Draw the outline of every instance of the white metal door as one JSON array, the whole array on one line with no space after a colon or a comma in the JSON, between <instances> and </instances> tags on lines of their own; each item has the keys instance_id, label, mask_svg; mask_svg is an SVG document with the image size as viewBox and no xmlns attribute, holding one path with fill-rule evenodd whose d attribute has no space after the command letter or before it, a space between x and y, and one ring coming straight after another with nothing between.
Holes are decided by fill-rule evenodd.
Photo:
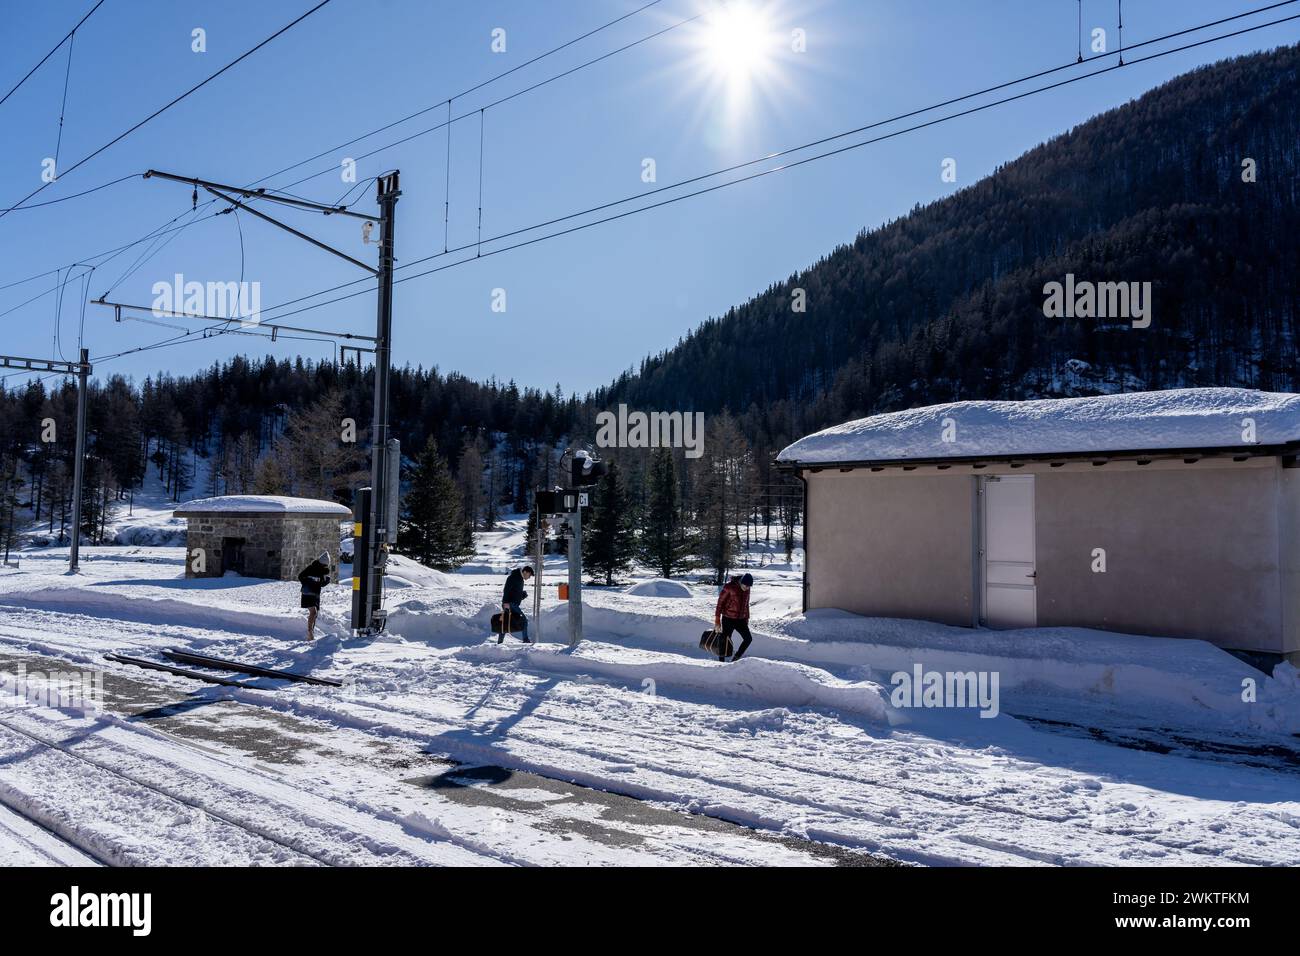
<instances>
[{"instance_id":1,"label":"white metal door","mask_svg":"<svg viewBox=\"0 0 1300 956\"><path fill-rule=\"evenodd\" d=\"M983 620L987 626L997 628L1036 627L1036 578L1034 478L1030 476L985 476L981 479L982 493Z\"/></svg>"}]
</instances>

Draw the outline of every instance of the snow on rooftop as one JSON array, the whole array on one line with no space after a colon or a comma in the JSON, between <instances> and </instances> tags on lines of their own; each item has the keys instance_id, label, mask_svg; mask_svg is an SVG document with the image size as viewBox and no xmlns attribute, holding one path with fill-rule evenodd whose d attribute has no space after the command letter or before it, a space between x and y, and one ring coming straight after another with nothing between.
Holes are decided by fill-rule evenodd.
<instances>
[{"instance_id":1,"label":"snow on rooftop","mask_svg":"<svg viewBox=\"0 0 1300 956\"><path fill-rule=\"evenodd\" d=\"M326 500L274 495L230 495L196 499L181 504L172 513L177 516L214 513L308 514L319 515L336 515L341 519L350 518L352 513L350 509L338 503Z\"/></svg>"},{"instance_id":2,"label":"snow on rooftop","mask_svg":"<svg viewBox=\"0 0 1300 956\"><path fill-rule=\"evenodd\" d=\"M786 447L777 458L783 463L822 464L897 460L1176 449L1244 447L1300 441L1300 395L1218 387L1129 393L1080 398L1015 401L965 401L888 413L853 421L812 434Z\"/></svg>"}]
</instances>

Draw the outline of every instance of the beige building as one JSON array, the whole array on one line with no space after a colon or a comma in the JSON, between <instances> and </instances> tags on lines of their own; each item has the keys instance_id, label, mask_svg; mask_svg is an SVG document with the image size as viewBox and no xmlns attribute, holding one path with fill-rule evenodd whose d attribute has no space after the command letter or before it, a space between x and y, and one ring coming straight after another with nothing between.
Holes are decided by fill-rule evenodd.
<instances>
[{"instance_id":1,"label":"beige building","mask_svg":"<svg viewBox=\"0 0 1300 956\"><path fill-rule=\"evenodd\" d=\"M1003 628L1077 626L1138 634L1205 639L1225 648L1300 659L1300 396L1227 389L1203 389L1047 401L958 403L877 416L818 433L784 449L778 459L804 481L806 507L804 609L833 607L871 616L917 618L949 624Z\"/></svg>"},{"instance_id":2,"label":"beige building","mask_svg":"<svg viewBox=\"0 0 1300 956\"><path fill-rule=\"evenodd\" d=\"M282 496L246 495L197 499L180 505L172 514L187 519L187 544L186 577L219 577L230 571L248 577L296 580L299 573L324 550L331 555L332 578L338 579L337 565L340 541L340 522L351 520L351 509L334 502Z\"/></svg>"}]
</instances>

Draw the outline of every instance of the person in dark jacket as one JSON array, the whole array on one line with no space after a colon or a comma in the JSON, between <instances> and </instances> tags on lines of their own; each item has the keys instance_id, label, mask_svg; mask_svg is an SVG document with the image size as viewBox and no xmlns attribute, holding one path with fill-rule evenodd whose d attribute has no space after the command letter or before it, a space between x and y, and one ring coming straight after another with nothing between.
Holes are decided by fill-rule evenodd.
<instances>
[{"instance_id":1,"label":"person in dark jacket","mask_svg":"<svg viewBox=\"0 0 1300 956\"><path fill-rule=\"evenodd\" d=\"M744 639L731 658L734 663L742 657L752 641L752 637L748 625L750 592L753 581L752 574L746 573L739 577L733 577L721 590L715 610L715 631L722 630L723 640L719 642L719 659L725 661L726 640L734 631Z\"/></svg>"},{"instance_id":2,"label":"person in dark jacket","mask_svg":"<svg viewBox=\"0 0 1300 956\"><path fill-rule=\"evenodd\" d=\"M301 587L301 607L308 609L307 626L307 641L314 640L314 627L319 610L321 590L331 582L330 571L331 567L329 551L323 551L315 560L305 567L298 577Z\"/></svg>"},{"instance_id":3,"label":"person in dark jacket","mask_svg":"<svg viewBox=\"0 0 1300 956\"><path fill-rule=\"evenodd\" d=\"M533 569L526 565L511 571L506 580L503 592L502 608L503 616L503 629L498 635L498 644L502 643L506 632L504 621L507 617L512 624L522 624L522 639L524 643L531 643L528 633L528 621L521 609L521 603L529 596L523 585L533 577Z\"/></svg>"}]
</instances>

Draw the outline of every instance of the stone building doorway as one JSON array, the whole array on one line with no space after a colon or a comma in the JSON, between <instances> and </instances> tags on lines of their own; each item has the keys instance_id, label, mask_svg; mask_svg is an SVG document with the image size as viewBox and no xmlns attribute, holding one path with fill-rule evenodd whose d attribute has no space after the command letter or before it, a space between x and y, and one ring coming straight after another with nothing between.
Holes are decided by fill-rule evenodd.
<instances>
[{"instance_id":1,"label":"stone building doorway","mask_svg":"<svg viewBox=\"0 0 1300 956\"><path fill-rule=\"evenodd\" d=\"M242 576L245 570L244 555L245 538L222 537L222 573L233 571Z\"/></svg>"}]
</instances>

